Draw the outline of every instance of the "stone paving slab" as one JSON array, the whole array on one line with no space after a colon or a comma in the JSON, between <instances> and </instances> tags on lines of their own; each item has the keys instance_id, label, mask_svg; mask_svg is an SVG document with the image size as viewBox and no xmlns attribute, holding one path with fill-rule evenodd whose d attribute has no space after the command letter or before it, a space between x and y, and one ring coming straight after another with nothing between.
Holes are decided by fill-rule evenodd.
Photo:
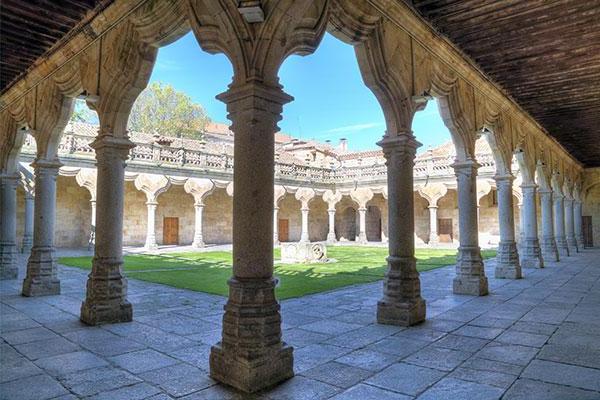
<instances>
[{"instance_id":1,"label":"stone paving slab","mask_svg":"<svg viewBox=\"0 0 600 400\"><path fill-rule=\"evenodd\" d=\"M224 298L136 280L129 280L129 298L134 308L134 323L89 327L79 322L78 313L85 293L86 271L60 266L61 296L26 298L19 295L26 259L20 258L20 280L0 281L0 399L102 399L199 400L254 399L259 400L312 399L361 400L452 399L600 399L600 249L592 249L576 255L561 263L548 263L545 269L525 270L522 280L498 280L493 278L494 260L486 260L486 271L492 293L483 297L452 295L453 266L421 273L421 286L428 305L428 319L419 326L408 328L375 324L376 305L382 292L381 282L354 286L282 302L283 337L294 349L295 377L279 386L258 394L246 395L218 384L208 377L210 346L220 340Z\"/></svg>"}]
</instances>

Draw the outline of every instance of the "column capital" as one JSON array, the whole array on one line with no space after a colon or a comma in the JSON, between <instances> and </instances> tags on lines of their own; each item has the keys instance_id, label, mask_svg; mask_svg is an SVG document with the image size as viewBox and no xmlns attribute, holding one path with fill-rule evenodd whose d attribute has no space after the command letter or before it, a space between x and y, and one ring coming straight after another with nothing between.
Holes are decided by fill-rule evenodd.
<instances>
[{"instance_id":1,"label":"column capital","mask_svg":"<svg viewBox=\"0 0 600 400\"><path fill-rule=\"evenodd\" d=\"M37 174L40 171L45 171L52 172L58 174L58 169L64 165L57 159L51 160L41 159L37 158L31 165L35 170Z\"/></svg>"},{"instance_id":2,"label":"column capital","mask_svg":"<svg viewBox=\"0 0 600 400\"><path fill-rule=\"evenodd\" d=\"M411 151L416 152L416 149L422 145L421 143L417 141L412 131L410 132L401 132L394 136L386 135L376 144L383 148L384 155L386 152L401 151Z\"/></svg>"},{"instance_id":3,"label":"column capital","mask_svg":"<svg viewBox=\"0 0 600 400\"><path fill-rule=\"evenodd\" d=\"M440 208L436 205L432 206L433 205L429 205L427 208L431 210L432 209L437 209Z\"/></svg>"},{"instance_id":4,"label":"column capital","mask_svg":"<svg viewBox=\"0 0 600 400\"><path fill-rule=\"evenodd\" d=\"M237 103L242 105L243 108L259 108L255 102L257 98L282 106L294 100L293 97L284 92L281 85L275 86L267 85L262 82L254 80L256 81L250 81L240 84L231 85L228 90L216 96L218 100L221 100L229 106ZM240 103L247 100L249 100L248 104Z\"/></svg>"},{"instance_id":5,"label":"column capital","mask_svg":"<svg viewBox=\"0 0 600 400\"><path fill-rule=\"evenodd\" d=\"M520 187L521 188L523 192L535 192L538 187L538 185L534 183L529 183L531 184L521 184Z\"/></svg>"},{"instance_id":6,"label":"column capital","mask_svg":"<svg viewBox=\"0 0 600 400\"><path fill-rule=\"evenodd\" d=\"M455 170L455 174L466 174L470 175L474 173L477 174L477 171L480 165L477 161L470 159L463 161L455 160L454 164L449 165Z\"/></svg>"},{"instance_id":7,"label":"column capital","mask_svg":"<svg viewBox=\"0 0 600 400\"><path fill-rule=\"evenodd\" d=\"M117 137L107 134L102 134L96 138L89 146L95 150L97 155L113 154L124 160L128 159L129 151L136 145L126 137Z\"/></svg>"},{"instance_id":8,"label":"column capital","mask_svg":"<svg viewBox=\"0 0 600 400\"><path fill-rule=\"evenodd\" d=\"M506 175L496 175L493 177L497 185L512 185L512 183L515 179L514 175L508 174Z\"/></svg>"},{"instance_id":9,"label":"column capital","mask_svg":"<svg viewBox=\"0 0 600 400\"><path fill-rule=\"evenodd\" d=\"M155 206L155 208L158 204L158 201L154 200L152 201L147 201L146 204L148 206Z\"/></svg>"},{"instance_id":10,"label":"column capital","mask_svg":"<svg viewBox=\"0 0 600 400\"><path fill-rule=\"evenodd\" d=\"M20 179L20 176L16 173L14 174L0 174L0 183L3 185L10 185L15 187L17 186Z\"/></svg>"}]
</instances>

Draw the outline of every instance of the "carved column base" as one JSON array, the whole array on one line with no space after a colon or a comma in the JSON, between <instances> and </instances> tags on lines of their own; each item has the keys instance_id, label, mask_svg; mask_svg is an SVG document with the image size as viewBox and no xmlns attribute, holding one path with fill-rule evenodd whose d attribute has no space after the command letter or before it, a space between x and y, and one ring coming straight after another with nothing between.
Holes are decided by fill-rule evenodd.
<instances>
[{"instance_id":1,"label":"carved column base","mask_svg":"<svg viewBox=\"0 0 600 400\"><path fill-rule=\"evenodd\" d=\"M541 253L544 260L552 261L557 262L559 261L559 255L554 237L548 237L546 238L542 238L540 245L541 249Z\"/></svg>"},{"instance_id":2,"label":"carved column base","mask_svg":"<svg viewBox=\"0 0 600 400\"><path fill-rule=\"evenodd\" d=\"M391 325L406 326L414 325L424 321L426 317L426 303L420 294L420 282L419 275L416 269L416 259L413 257L401 257L389 256L387 259L388 265L388 269L385 275L384 286L384 297L378 302L377 315L377 319L378 323Z\"/></svg>"},{"instance_id":3,"label":"carved column base","mask_svg":"<svg viewBox=\"0 0 600 400\"><path fill-rule=\"evenodd\" d=\"M0 280L16 279L18 274L18 268L16 262L16 246L13 244L0 244Z\"/></svg>"},{"instance_id":4,"label":"carved column base","mask_svg":"<svg viewBox=\"0 0 600 400\"><path fill-rule=\"evenodd\" d=\"M519 256L516 244L513 240L506 242L500 242L498 248L496 259L495 277L499 279L522 279L522 273L521 266L519 262Z\"/></svg>"},{"instance_id":5,"label":"carved column base","mask_svg":"<svg viewBox=\"0 0 600 400\"><path fill-rule=\"evenodd\" d=\"M566 257L570 256L570 250L568 244L568 243L565 237L560 237L556 236L555 238L557 250L559 255L559 257Z\"/></svg>"},{"instance_id":6,"label":"carved column base","mask_svg":"<svg viewBox=\"0 0 600 400\"><path fill-rule=\"evenodd\" d=\"M273 279L252 279L244 280L233 278L229 280L230 292L223 319L223 340L212 347L210 358L210 376L216 380L248 393L256 392L274 385L293 376L293 348L281 341L281 326L280 307L276 300L274 291L275 283Z\"/></svg>"},{"instance_id":7,"label":"carved column base","mask_svg":"<svg viewBox=\"0 0 600 400\"><path fill-rule=\"evenodd\" d=\"M327 238L327 243L336 243L337 241L335 233L328 233Z\"/></svg>"},{"instance_id":8,"label":"carved column base","mask_svg":"<svg viewBox=\"0 0 600 400\"><path fill-rule=\"evenodd\" d=\"M578 235L577 237L576 235L576 240L577 246L580 251L585 248L583 235Z\"/></svg>"},{"instance_id":9,"label":"carved column base","mask_svg":"<svg viewBox=\"0 0 600 400\"><path fill-rule=\"evenodd\" d=\"M21 244L21 248L20 250L22 254L25 254L30 253L33 245L33 238L30 236L24 236Z\"/></svg>"},{"instance_id":10,"label":"carved column base","mask_svg":"<svg viewBox=\"0 0 600 400\"><path fill-rule=\"evenodd\" d=\"M145 250L150 251L154 251L158 250L158 245L156 244L146 244L144 247Z\"/></svg>"},{"instance_id":11,"label":"carved column base","mask_svg":"<svg viewBox=\"0 0 600 400\"><path fill-rule=\"evenodd\" d=\"M520 261L523 268L543 268L544 264L538 239L528 239L526 238L521 245L521 257Z\"/></svg>"},{"instance_id":12,"label":"carved column base","mask_svg":"<svg viewBox=\"0 0 600 400\"><path fill-rule=\"evenodd\" d=\"M566 241L567 239L567 244L569 248L572 253L576 253L580 251L579 250L577 242L575 237L573 236L567 236Z\"/></svg>"},{"instance_id":13,"label":"carved column base","mask_svg":"<svg viewBox=\"0 0 600 400\"><path fill-rule=\"evenodd\" d=\"M456 270L457 275L454 279L453 284L453 292L456 294L463 294L481 296L488 294L488 281L484 271L484 266L479 247L459 247L458 252Z\"/></svg>"},{"instance_id":14,"label":"carved column base","mask_svg":"<svg viewBox=\"0 0 600 400\"><path fill-rule=\"evenodd\" d=\"M363 232L359 234L357 238L357 243L362 244L368 244L366 234L367 233Z\"/></svg>"},{"instance_id":15,"label":"carved column base","mask_svg":"<svg viewBox=\"0 0 600 400\"><path fill-rule=\"evenodd\" d=\"M195 248L203 248L205 247L205 243L201 240L194 240L192 244L192 247Z\"/></svg>"},{"instance_id":16,"label":"carved column base","mask_svg":"<svg viewBox=\"0 0 600 400\"><path fill-rule=\"evenodd\" d=\"M126 300L127 288L127 280L121 273L121 268L122 262L118 261L94 258L93 263L93 272L88 276L86 298L81 307L81 321L89 325L98 325L112 323L128 322L132 321L132 305Z\"/></svg>"},{"instance_id":17,"label":"carved column base","mask_svg":"<svg viewBox=\"0 0 600 400\"><path fill-rule=\"evenodd\" d=\"M28 297L52 295L56 295L60 294L60 281L57 276L56 262L53 248L39 248L34 247L28 261L26 277L23 282L22 295Z\"/></svg>"}]
</instances>

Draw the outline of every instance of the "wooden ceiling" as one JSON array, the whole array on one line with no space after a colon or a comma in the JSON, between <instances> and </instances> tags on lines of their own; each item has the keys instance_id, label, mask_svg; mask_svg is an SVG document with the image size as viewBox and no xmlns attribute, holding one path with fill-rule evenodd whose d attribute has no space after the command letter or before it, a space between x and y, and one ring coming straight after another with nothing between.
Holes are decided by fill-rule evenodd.
<instances>
[{"instance_id":1,"label":"wooden ceiling","mask_svg":"<svg viewBox=\"0 0 600 400\"><path fill-rule=\"evenodd\" d=\"M0 92L4 92L8 87L22 76L40 58L69 37L68 33L82 26L113 0L0 0Z\"/></svg>"},{"instance_id":2,"label":"wooden ceiling","mask_svg":"<svg viewBox=\"0 0 600 400\"><path fill-rule=\"evenodd\" d=\"M456 45L467 55L493 80L503 88L576 158L587 167L600 167L600 0L403 0L411 5L440 32Z\"/></svg>"}]
</instances>

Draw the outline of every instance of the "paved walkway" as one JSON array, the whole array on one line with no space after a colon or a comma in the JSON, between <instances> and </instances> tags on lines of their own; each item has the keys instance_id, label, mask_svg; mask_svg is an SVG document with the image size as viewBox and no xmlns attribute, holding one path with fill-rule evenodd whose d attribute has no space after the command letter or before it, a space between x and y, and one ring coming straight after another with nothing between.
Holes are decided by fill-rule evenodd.
<instances>
[{"instance_id":1,"label":"paved walkway","mask_svg":"<svg viewBox=\"0 0 600 400\"><path fill-rule=\"evenodd\" d=\"M285 340L294 346L296 377L266 393L251 397L238 394L212 381L207 374L210 345L219 339L223 298L134 280L129 280L129 298L134 306L134 322L100 327L87 327L78 322L80 304L84 296L86 272L61 266L62 295L42 298L23 298L19 294L21 280L1 282L0 359L0 398L17 400L58 398L131 399L334 399L383 400L419 398L424 399L600 399L600 248L583 253L541 270L525 270L525 279L515 281L490 279L491 295L483 297L458 296L451 293L453 267L422 273L423 296L428 300L428 321L419 326L407 329L374 324L375 306L381 292L381 283L362 285L282 302ZM493 277L492 260L485 272Z\"/></svg>"}]
</instances>

